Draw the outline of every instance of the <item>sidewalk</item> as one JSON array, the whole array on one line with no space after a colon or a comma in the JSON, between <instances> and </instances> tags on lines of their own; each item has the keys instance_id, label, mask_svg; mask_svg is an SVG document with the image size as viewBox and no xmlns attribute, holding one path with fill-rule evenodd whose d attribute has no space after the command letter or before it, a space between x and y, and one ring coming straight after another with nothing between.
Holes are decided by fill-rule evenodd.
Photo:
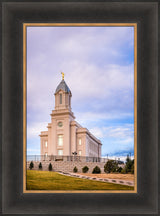
<instances>
[{"instance_id":1,"label":"sidewalk","mask_svg":"<svg viewBox=\"0 0 160 216\"><path fill-rule=\"evenodd\" d=\"M133 181L129 181L118 179L110 179L104 178L90 177L78 174L79 173L72 173L60 172L60 171L57 173L64 175L74 177L85 179L97 181L112 183L117 184L132 186L134 186L134 182Z\"/></svg>"}]
</instances>

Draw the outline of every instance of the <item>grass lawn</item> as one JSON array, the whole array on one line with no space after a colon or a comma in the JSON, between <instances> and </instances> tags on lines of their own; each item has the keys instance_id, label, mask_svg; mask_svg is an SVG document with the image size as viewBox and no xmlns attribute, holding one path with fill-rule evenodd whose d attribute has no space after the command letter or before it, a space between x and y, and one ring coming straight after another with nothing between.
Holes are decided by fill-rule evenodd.
<instances>
[{"instance_id":1,"label":"grass lawn","mask_svg":"<svg viewBox=\"0 0 160 216\"><path fill-rule=\"evenodd\" d=\"M72 177L67 176L59 174L59 173L47 171L43 171L27 170L27 190L134 190L134 187L122 185L115 184L104 182L95 181L91 180L83 179Z\"/></svg>"}]
</instances>

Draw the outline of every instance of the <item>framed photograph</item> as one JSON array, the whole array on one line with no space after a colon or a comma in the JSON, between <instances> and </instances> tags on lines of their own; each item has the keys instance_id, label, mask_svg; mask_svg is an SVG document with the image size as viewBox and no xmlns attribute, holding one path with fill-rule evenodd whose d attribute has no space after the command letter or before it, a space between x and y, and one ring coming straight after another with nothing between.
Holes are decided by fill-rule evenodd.
<instances>
[{"instance_id":1,"label":"framed photograph","mask_svg":"<svg viewBox=\"0 0 160 216\"><path fill-rule=\"evenodd\" d=\"M3 188L2 193L4 214L82 214L99 214L158 214L158 92L158 54L157 50L158 38L158 4L154 2L143 3L105 2L60 2L14 3L2 3L3 26L2 30L3 40L2 58L3 68L2 72L3 78L3 125L2 168Z\"/></svg>"},{"instance_id":2,"label":"framed photograph","mask_svg":"<svg viewBox=\"0 0 160 216\"><path fill-rule=\"evenodd\" d=\"M126 24L122 23L115 24L97 23L62 23L58 24L54 23L39 24L33 23L23 23L24 47L23 46L24 55L24 103L24 183L24 192L30 193L41 192L55 193L56 192L65 192L69 193L78 192L82 193L97 192L109 193L114 192L137 193L137 136L137 47L137 25L133 23ZM56 72L60 66L66 68L66 72ZM45 119L49 119L50 123L46 123ZM51 119L48 118L50 112ZM44 129L41 133L40 128ZM77 118L74 116L78 113ZM73 112L74 107L75 114Z\"/></svg>"}]
</instances>

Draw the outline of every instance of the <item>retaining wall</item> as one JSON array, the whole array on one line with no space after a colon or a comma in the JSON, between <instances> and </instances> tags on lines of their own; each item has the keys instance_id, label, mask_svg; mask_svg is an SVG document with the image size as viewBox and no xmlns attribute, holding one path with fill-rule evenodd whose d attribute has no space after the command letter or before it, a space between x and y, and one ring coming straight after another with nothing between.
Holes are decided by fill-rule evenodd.
<instances>
[{"instance_id":1,"label":"retaining wall","mask_svg":"<svg viewBox=\"0 0 160 216\"><path fill-rule=\"evenodd\" d=\"M88 173L92 173L94 167L97 166L101 169L101 173L104 173L104 167L105 163L103 162L84 162L68 161L43 161L41 162L42 166L42 170L47 171L48 171L48 167L51 162L52 166L52 170L55 171L69 172L73 172L74 167L76 166L78 170L78 173L82 173L82 169L84 166L88 166L89 170L88 169ZM39 161L33 161L34 165L33 171L34 170L39 170ZM27 164L27 169L29 169L30 161L28 161Z\"/></svg>"}]
</instances>

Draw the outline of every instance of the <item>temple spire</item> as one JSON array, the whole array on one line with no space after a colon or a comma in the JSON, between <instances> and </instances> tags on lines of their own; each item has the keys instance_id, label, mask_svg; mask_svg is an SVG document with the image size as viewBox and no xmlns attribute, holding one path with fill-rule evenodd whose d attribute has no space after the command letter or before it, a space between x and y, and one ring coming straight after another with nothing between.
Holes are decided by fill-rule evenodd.
<instances>
[{"instance_id":1,"label":"temple spire","mask_svg":"<svg viewBox=\"0 0 160 216\"><path fill-rule=\"evenodd\" d=\"M62 76L62 80L64 80L64 74L65 73L61 72Z\"/></svg>"}]
</instances>

